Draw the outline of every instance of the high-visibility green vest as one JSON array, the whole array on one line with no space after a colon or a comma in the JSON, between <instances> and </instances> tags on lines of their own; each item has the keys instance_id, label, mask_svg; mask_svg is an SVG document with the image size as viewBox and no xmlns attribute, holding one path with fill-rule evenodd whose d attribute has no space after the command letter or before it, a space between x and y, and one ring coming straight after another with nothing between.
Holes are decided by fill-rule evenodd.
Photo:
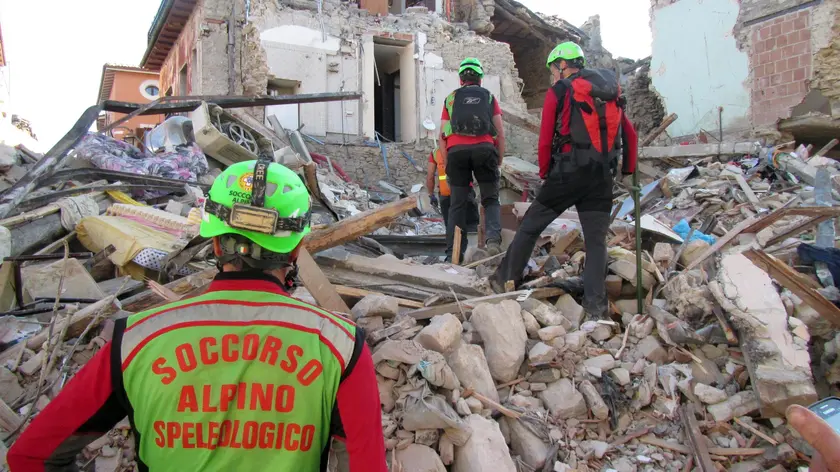
<instances>
[{"instance_id":1,"label":"high-visibility green vest","mask_svg":"<svg viewBox=\"0 0 840 472\"><path fill-rule=\"evenodd\" d=\"M134 412L134 425L139 433L139 458L152 470L223 470L227 471L276 470L307 472L318 470L322 451L328 443L331 416L342 374L353 356L356 330L354 325L342 318L285 296L264 292L242 291L217 291L129 317L120 345L124 389Z\"/></svg>"}]
</instances>

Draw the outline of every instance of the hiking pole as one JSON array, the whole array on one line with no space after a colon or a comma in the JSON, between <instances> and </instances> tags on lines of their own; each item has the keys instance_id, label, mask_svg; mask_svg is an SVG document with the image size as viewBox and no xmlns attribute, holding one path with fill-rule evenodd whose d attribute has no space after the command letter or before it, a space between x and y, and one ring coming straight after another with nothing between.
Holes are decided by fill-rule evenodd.
<instances>
[{"instance_id":1,"label":"hiking pole","mask_svg":"<svg viewBox=\"0 0 840 472\"><path fill-rule=\"evenodd\" d=\"M637 306L638 314L643 314L644 303L644 299L642 279L642 247L641 234L642 236L641 224L640 193L641 189L639 185L638 169L632 175L632 184L631 193L634 200L635 247L636 253L636 284Z\"/></svg>"},{"instance_id":2,"label":"hiking pole","mask_svg":"<svg viewBox=\"0 0 840 472\"><path fill-rule=\"evenodd\" d=\"M634 211L636 263L636 274L637 306L638 314L643 314L644 302L644 298L642 280L642 259L641 222L640 195L641 189L639 184L638 169L638 164L632 175L632 183L631 194L634 201ZM673 123L679 117L673 113L664 119L660 125L648 134L639 144L640 152L642 147L649 145Z\"/></svg>"}]
</instances>

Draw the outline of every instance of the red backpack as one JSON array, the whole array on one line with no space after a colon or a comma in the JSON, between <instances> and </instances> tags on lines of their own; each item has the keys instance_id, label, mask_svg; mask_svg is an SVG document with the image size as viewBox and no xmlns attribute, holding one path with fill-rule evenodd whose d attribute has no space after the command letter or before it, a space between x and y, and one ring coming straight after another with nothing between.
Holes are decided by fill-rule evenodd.
<instances>
[{"instance_id":1,"label":"red backpack","mask_svg":"<svg viewBox=\"0 0 840 472\"><path fill-rule=\"evenodd\" d=\"M555 85L554 90L558 95L558 100L563 104L561 114L558 118L555 139L554 154L560 154L564 144L571 144L571 161L567 164L560 158L561 168L572 169L589 166L595 163L600 164L606 174L617 164L621 149L621 123L623 108L620 85L615 71L607 69L582 69L581 71ZM565 83L568 97L560 96L560 83Z\"/></svg>"}]
</instances>

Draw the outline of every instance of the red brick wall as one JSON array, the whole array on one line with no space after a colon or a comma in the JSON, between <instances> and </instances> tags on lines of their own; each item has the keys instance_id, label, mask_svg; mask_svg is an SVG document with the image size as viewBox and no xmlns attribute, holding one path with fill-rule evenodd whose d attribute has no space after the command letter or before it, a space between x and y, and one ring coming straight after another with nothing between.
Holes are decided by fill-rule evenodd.
<instances>
[{"instance_id":1,"label":"red brick wall","mask_svg":"<svg viewBox=\"0 0 840 472\"><path fill-rule=\"evenodd\" d=\"M790 117L790 108L800 103L809 90L809 81L812 77L811 28L811 7L753 25L751 35L752 45L750 59L750 64L753 71L752 96L752 109L753 125L758 126L773 125L777 119Z\"/></svg>"}]
</instances>

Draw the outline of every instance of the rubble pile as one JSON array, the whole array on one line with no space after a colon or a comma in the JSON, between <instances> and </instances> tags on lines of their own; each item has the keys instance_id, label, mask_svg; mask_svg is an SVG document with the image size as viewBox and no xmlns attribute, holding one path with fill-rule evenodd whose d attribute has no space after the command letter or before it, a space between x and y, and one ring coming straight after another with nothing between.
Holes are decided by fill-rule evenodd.
<instances>
[{"instance_id":1,"label":"rubble pile","mask_svg":"<svg viewBox=\"0 0 840 472\"><path fill-rule=\"evenodd\" d=\"M271 150L276 160L296 170L313 195L313 230L303 243L312 257L301 258L296 297L346 316L364 329L375 363L389 465L402 472L571 471L795 470L812 451L783 420L785 408L837 393L840 382L840 344L834 219L840 211L833 203L838 186L835 163L805 149L764 148L752 143L716 146L721 158L701 145L643 149L645 156L664 155L643 168L638 242L628 185L620 183L609 240L609 318L592 317L581 306L585 246L577 213L570 210L559 217L540 238L521 288L494 294L485 280L502 257L468 260L464 266L444 263L443 225L419 187L404 190L385 181L366 189L351 181L329 157L310 154L301 140L287 139L232 112L212 117L250 129L256 148L238 150L189 140L162 146L155 158L171 166L139 166L126 173L107 167L136 151L98 136L79 141L95 144L95 160L74 151L59 159L53 150L42 156L11 148L14 162L0 171L21 173L0 196L0 245L4 259L0 274L0 426L7 446L110 337L113 319L202 293L217 272L209 241L197 236L204 201L213 177L231 162ZM78 461L104 471L129 470L135 465L128 425L123 424L88 446ZM531 196L539 182L534 165L510 156L502 170L505 188ZM529 203L503 205L503 229L507 245ZM338 446L332 452L331 470L347 470Z\"/></svg>"}]
</instances>

